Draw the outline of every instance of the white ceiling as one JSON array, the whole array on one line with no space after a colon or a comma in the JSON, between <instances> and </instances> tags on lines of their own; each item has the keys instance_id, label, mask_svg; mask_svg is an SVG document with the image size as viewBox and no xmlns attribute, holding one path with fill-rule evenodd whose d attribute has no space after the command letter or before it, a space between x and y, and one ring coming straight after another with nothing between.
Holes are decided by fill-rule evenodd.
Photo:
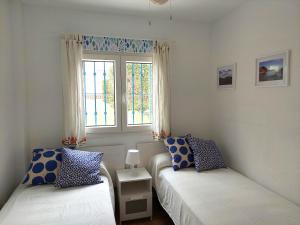
<instances>
[{"instance_id":1,"label":"white ceiling","mask_svg":"<svg viewBox=\"0 0 300 225\"><path fill-rule=\"evenodd\" d=\"M168 3L162 6L157 6L152 3L149 11L149 0L23 0L24 3L55 6L96 11L118 14L129 15L135 15L147 17L152 16L154 17L169 18L170 6ZM222 17L247 0L171 0L172 6L172 13L174 20L183 20L205 22L212 22Z\"/></svg>"}]
</instances>

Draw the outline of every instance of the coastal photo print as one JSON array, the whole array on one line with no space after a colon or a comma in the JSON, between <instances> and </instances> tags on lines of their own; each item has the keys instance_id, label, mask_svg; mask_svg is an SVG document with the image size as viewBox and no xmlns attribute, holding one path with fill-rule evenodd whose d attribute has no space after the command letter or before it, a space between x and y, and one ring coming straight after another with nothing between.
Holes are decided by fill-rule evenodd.
<instances>
[{"instance_id":1,"label":"coastal photo print","mask_svg":"<svg viewBox=\"0 0 300 225\"><path fill-rule=\"evenodd\" d=\"M285 51L280 53L260 58L256 60L256 80L255 85L258 86L264 87L283 86L288 86L289 78L289 51Z\"/></svg>"},{"instance_id":2,"label":"coastal photo print","mask_svg":"<svg viewBox=\"0 0 300 225\"><path fill-rule=\"evenodd\" d=\"M222 66L218 67L217 72L217 81L218 87L223 88L235 88L236 69L236 63L224 66Z\"/></svg>"}]
</instances>

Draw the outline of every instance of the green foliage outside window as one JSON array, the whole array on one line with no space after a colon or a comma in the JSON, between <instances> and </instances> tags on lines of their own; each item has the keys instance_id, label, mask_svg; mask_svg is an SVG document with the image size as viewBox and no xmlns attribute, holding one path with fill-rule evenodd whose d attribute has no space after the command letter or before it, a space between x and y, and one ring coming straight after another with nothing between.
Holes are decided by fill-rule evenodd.
<instances>
[{"instance_id":1,"label":"green foliage outside window","mask_svg":"<svg viewBox=\"0 0 300 225\"><path fill-rule=\"evenodd\" d=\"M127 92L128 100L127 104L128 110L132 110L132 85L132 70L134 66L134 110L137 111L145 111L150 109L151 93L151 88L152 82L151 85L149 81L150 75L150 64L141 64L137 63L131 64L133 63L128 63L126 64L127 78L126 76L127 82ZM141 93L143 93L143 110L142 107L142 98ZM141 74L141 65L142 67L142 77ZM142 85L141 82L141 78L142 80Z\"/></svg>"}]
</instances>

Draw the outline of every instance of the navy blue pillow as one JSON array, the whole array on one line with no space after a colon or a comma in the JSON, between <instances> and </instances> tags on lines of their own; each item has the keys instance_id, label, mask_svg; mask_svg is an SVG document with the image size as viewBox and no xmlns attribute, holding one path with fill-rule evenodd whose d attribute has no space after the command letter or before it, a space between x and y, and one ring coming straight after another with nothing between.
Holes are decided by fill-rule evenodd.
<instances>
[{"instance_id":1,"label":"navy blue pillow","mask_svg":"<svg viewBox=\"0 0 300 225\"><path fill-rule=\"evenodd\" d=\"M193 155L190 148L187 143L184 137L169 137L164 140L165 145L167 146L168 150L171 155L173 168L175 171L181 169L189 167L193 165L194 161Z\"/></svg>"},{"instance_id":2,"label":"navy blue pillow","mask_svg":"<svg viewBox=\"0 0 300 225\"><path fill-rule=\"evenodd\" d=\"M26 175L23 181L23 184L28 185L34 185L51 184L55 182L56 178L61 166L62 156L62 148L57 148L59 149L33 149L32 155L32 159L30 164Z\"/></svg>"},{"instance_id":3,"label":"navy blue pillow","mask_svg":"<svg viewBox=\"0 0 300 225\"><path fill-rule=\"evenodd\" d=\"M191 136L192 135L188 135L187 134L186 139L192 150L194 155L194 159L195 167L198 172L208 170L222 168L226 168L222 155L220 151L214 141L210 140L205 140Z\"/></svg>"},{"instance_id":4,"label":"navy blue pillow","mask_svg":"<svg viewBox=\"0 0 300 225\"><path fill-rule=\"evenodd\" d=\"M100 174L100 164L102 160L103 156L103 152L91 152L75 150L65 148L62 151L62 160L61 169L54 186L62 188L76 186L97 184L102 182Z\"/></svg>"}]
</instances>

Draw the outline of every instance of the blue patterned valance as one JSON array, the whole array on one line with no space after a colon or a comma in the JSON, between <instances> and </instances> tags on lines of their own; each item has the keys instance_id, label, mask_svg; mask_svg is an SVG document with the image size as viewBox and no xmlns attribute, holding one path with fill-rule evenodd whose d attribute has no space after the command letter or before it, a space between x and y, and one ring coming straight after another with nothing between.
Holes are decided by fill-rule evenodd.
<instances>
[{"instance_id":1,"label":"blue patterned valance","mask_svg":"<svg viewBox=\"0 0 300 225\"><path fill-rule=\"evenodd\" d=\"M111 52L117 52L136 53L152 53L153 49L153 41L151 40L141 40L122 38L101 37L91 36L83 36L84 43L83 44L83 48L86 50L94 51Z\"/></svg>"}]
</instances>

